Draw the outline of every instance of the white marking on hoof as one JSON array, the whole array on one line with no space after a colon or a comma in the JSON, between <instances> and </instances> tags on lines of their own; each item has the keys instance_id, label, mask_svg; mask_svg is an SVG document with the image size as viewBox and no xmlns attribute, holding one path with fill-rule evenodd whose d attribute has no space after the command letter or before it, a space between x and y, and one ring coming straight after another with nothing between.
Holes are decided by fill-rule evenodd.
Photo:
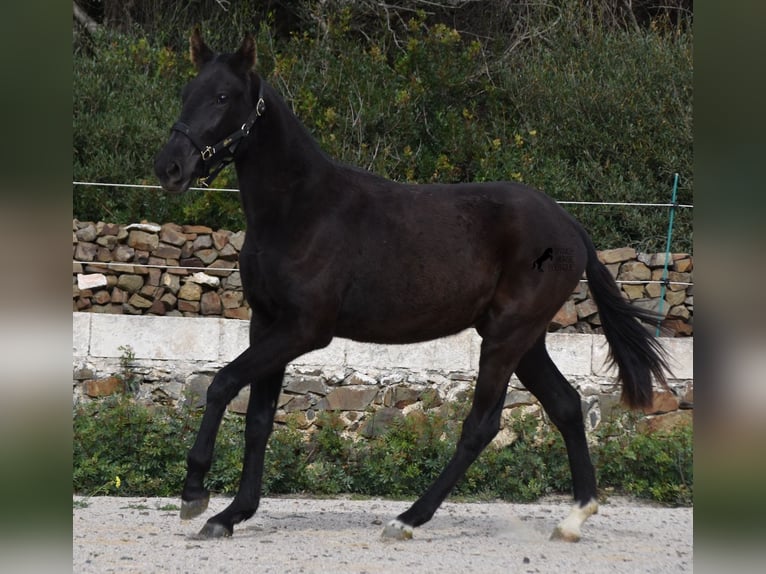
<instances>
[{"instance_id":1,"label":"white marking on hoof","mask_svg":"<svg viewBox=\"0 0 766 574\"><path fill-rule=\"evenodd\" d=\"M413 528L397 519L393 519L385 527L382 534L382 538L387 538L399 540L407 540L413 538Z\"/></svg>"},{"instance_id":2,"label":"white marking on hoof","mask_svg":"<svg viewBox=\"0 0 766 574\"><path fill-rule=\"evenodd\" d=\"M578 542L581 538L581 526L590 516L598 512L598 505L595 499L592 499L584 506L575 505L568 516L557 525L551 536L551 540L562 540L568 542Z\"/></svg>"}]
</instances>

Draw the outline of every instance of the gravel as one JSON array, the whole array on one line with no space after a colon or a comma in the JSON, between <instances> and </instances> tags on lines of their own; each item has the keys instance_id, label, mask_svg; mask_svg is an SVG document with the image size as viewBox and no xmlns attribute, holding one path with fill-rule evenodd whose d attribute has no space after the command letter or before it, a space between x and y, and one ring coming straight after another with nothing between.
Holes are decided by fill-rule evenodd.
<instances>
[{"instance_id":1,"label":"gravel","mask_svg":"<svg viewBox=\"0 0 766 574\"><path fill-rule=\"evenodd\" d=\"M191 521L180 521L178 498L73 497L73 572L86 573L174 572L341 573L508 573L637 572L656 573L693 571L692 508L668 508L612 496L583 526L583 538L578 544L547 540L557 522L567 515L572 504L570 498L550 498L535 504L445 502L430 522L415 530L413 539L405 541L384 540L380 537L384 524L409 506L409 502L377 499L354 499L264 498L255 517L235 528L232 538L199 541L191 538L211 515L223 509L230 500L224 497L212 497L207 513Z\"/></svg>"}]
</instances>

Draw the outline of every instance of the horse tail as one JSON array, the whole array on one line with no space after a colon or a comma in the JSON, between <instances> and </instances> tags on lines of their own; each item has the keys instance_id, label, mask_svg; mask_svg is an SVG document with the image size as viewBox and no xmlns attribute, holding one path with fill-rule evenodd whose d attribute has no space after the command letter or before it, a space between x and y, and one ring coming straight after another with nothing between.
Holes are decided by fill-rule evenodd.
<instances>
[{"instance_id":1,"label":"horse tail","mask_svg":"<svg viewBox=\"0 0 766 574\"><path fill-rule=\"evenodd\" d=\"M599 260L593 243L585 231L581 229L588 256L586 267L586 274L590 290L597 305L604 333L610 348L608 363L618 367L618 377L622 382L622 401L630 408L640 408L650 406L653 400L652 383L652 374L663 387L668 388L665 373L668 369L666 354L658 339L652 336L638 320L656 324L660 319L659 314L633 306L622 296L616 283L609 271Z\"/></svg>"}]
</instances>

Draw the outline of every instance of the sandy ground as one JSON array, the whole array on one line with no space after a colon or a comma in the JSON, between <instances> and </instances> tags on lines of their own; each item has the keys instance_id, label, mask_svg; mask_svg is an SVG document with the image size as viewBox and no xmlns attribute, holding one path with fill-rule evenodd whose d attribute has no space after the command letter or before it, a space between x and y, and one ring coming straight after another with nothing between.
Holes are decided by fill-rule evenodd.
<instances>
[{"instance_id":1,"label":"sandy ground","mask_svg":"<svg viewBox=\"0 0 766 574\"><path fill-rule=\"evenodd\" d=\"M407 501L332 499L265 498L254 518L236 527L232 538L200 541L189 538L198 532L205 520L228 505L225 497L212 498L208 512L192 521L181 521L178 515L179 499L159 498L73 497L73 573L133 572L312 573L499 573L640 573L693 572L692 508L665 508L621 498L610 499L583 526L583 539L576 544L547 540L557 522L567 515L572 502L559 497L538 504L484 503L444 503L432 521L415 530L414 538L405 542L381 539L382 525L408 507Z\"/></svg>"}]
</instances>

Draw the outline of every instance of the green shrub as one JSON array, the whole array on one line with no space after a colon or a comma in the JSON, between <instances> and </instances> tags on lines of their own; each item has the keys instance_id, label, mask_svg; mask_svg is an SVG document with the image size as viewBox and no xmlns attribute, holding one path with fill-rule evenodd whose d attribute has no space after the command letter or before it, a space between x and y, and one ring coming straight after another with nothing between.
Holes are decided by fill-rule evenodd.
<instances>
[{"instance_id":1,"label":"green shrub","mask_svg":"<svg viewBox=\"0 0 766 574\"><path fill-rule=\"evenodd\" d=\"M448 406L426 413L416 411L393 423L387 433L370 440L344 438L338 414L322 413L308 438L299 430L295 418L275 428L266 450L263 492L268 495L305 493L319 496L346 493L393 497L418 497L436 478L453 455L465 408ZM73 490L82 494L100 493L119 476L122 483L117 494L140 496L172 496L180 494L185 474L185 457L199 427L201 411L160 406L144 406L125 395L77 406L74 413L74 451ZM596 444L591 448L600 488L676 505L691 505L693 492L693 455L691 427L664 433L644 434L635 429L636 418L626 417L602 425L595 433ZM517 439L506 447L489 446L457 485L453 494L460 496L528 502L547 494L571 492L571 481L566 453L560 434L534 415L513 417L511 428ZM213 465L205 483L213 492L231 494L237 490L242 468L244 418L236 415L225 416L216 443Z\"/></svg>"},{"instance_id":2,"label":"green shrub","mask_svg":"<svg viewBox=\"0 0 766 574\"><path fill-rule=\"evenodd\" d=\"M680 172L679 202L692 203L692 39L690 27L669 31L660 26L625 29L614 25L595 26L590 16L569 1L555 10L539 8L527 25L546 32L535 41L495 37L482 43L420 13L410 14L397 29L360 34L361 16L348 7L327 15L327 33L280 34L265 24L257 31L259 70L279 90L330 156L402 182L519 180L540 188L559 200L669 202L673 173ZM179 90L192 73L183 43L137 35L105 34L95 37L92 50L75 51L74 172L76 180L153 183L152 158L164 141L180 107ZM199 223L236 230L243 227L238 196L227 192L191 192L180 199L150 192L76 188L73 214L80 219L128 222L140 219ZM571 207L570 211L584 223L600 248L630 245L645 251L664 250L668 213L664 208ZM677 212L673 251L692 251L691 209ZM234 49L238 40L220 38L220 27L210 27L209 42L218 49ZM235 174L228 168L214 184L221 187L236 187Z\"/></svg>"}]
</instances>

